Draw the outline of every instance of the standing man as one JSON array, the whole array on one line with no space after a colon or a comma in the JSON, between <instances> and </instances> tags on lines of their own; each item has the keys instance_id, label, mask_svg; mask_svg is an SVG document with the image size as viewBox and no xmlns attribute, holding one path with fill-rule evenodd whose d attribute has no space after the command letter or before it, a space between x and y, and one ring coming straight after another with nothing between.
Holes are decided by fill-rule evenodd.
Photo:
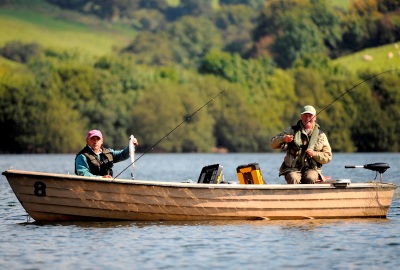
<instances>
[{"instance_id":1,"label":"standing man","mask_svg":"<svg viewBox=\"0 0 400 270\"><path fill-rule=\"evenodd\" d=\"M313 184L317 182L326 180L322 174L322 165L329 163L332 159L332 151L326 135L320 128L316 121L316 111L313 106L307 105L301 109L301 118L296 125L287 127L286 129L271 139L271 148L276 149L281 148L287 152L279 171L279 176L284 175L288 184Z\"/></svg>"},{"instance_id":2,"label":"standing man","mask_svg":"<svg viewBox=\"0 0 400 270\"><path fill-rule=\"evenodd\" d=\"M100 130L92 130L88 132L86 140L87 145L76 155L75 162L75 174L82 176L96 177L100 176L104 178L112 178L113 173L112 170L113 164L127 159L129 158L129 146L121 150L115 150L103 147L103 136ZM135 137L132 142L135 146L139 144Z\"/></svg>"}]
</instances>

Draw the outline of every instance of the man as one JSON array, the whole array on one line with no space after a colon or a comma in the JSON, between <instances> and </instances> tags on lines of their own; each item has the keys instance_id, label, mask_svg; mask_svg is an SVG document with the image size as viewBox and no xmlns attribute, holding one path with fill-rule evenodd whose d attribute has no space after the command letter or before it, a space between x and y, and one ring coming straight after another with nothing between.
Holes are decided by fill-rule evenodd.
<instances>
[{"instance_id":1,"label":"man","mask_svg":"<svg viewBox=\"0 0 400 270\"><path fill-rule=\"evenodd\" d=\"M82 176L86 176L95 177L100 176L104 178L112 178L112 170L113 164L127 159L129 158L129 147L127 147L122 150L116 150L105 148L103 146L103 137L102 133L98 130L92 130L88 132L86 140L87 145L76 155L75 164L75 174ZM135 146L139 144L135 137L132 142Z\"/></svg>"},{"instance_id":2,"label":"man","mask_svg":"<svg viewBox=\"0 0 400 270\"><path fill-rule=\"evenodd\" d=\"M316 122L316 111L313 106L307 105L301 109L301 118L296 125L288 127L282 132L271 139L271 148L276 149L281 148L287 152L279 171L279 176L284 175L288 184L313 184L317 182L325 180L321 169L323 164L329 163L332 158L332 152L327 137Z\"/></svg>"}]
</instances>

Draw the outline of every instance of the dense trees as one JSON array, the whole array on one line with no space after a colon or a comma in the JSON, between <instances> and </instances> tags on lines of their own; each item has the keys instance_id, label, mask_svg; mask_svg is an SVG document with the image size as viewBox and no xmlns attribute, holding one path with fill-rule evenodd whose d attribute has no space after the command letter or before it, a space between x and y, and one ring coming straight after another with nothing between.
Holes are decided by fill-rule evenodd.
<instances>
[{"instance_id":1,"label":"dense trees","mask_svg":"<svg viewBox=\"0 0 400 270\"><path fill-rule=\"evenodd\" d=\"M207 53L209 49L218 49L231 53L237 53L243 58L257 58L267 54L281 68L290 68L302 58L317 54L334 58L366 48L394 42L400 39L400 6L397 1L389 0L376 1L356 0L349 1L349 8L340 8L325 0L256 0L214 1L179 0L173 5L168 0L109 0L105 1L93 0L47 0L62 7L95 15L108 21L121 23L138 30L140 32L126 48L122 48L122 52L135 54L140 63L159 65L167 65L171 63L183 64L187 67L197 67L198 60ZM162 46L161 50L153 47Z\"/></svg>"},{"instance_id":2,"label":"dense trees","mask_svg":"<svg viewBox=\"0 0 400 270\"><path fill-rule=\"evenodd\" d=\"M138 1L53 1L61 6L95 14L110 20L127 20L138 32L129 45L104 56L89 58L78 53L46 48L32 42L9 41L1 48L0 52L11 64L0 66L0 123L6 132L0 133L0 152L76 152L83 146L86 132L94 128L102 130L106 138L106 145L118 148L126 145L129 134L133 134L141 140L139 151L147 150L160 140L153 151L172 152L206 152L218 147L233 152L270 152L269 141L272 136L298 120L300 107L311 103L319 112L318 121L328 136L334 151L400 151L399 134L400 71L386 72L352 89L352 87L375 74L369 70L351 71L341 66L333 65L330 58L345 54L365 47L399 40L400 28L395 10L400 9L396 1L354 1L348 10L334 9L322 0L267 0L263 9L261 0L218 1L204 1L182 0L175 7L162 0ZM190 115L223 89L228 89L189 119Z\"/></svg>"},{"instance_id":3,"label":"dense trees","mask_svg":"<svg viewBox=\"0 0 400 270\"><path fill-rule=\"evenodd\" d=\"M28 70L22 69L8 70L2 74L0 88L0 122L4 131L0 135L1 142L0 146L1 152L68 152L75 148L79 143L80 135L85 127L84 123L80 118L80 113L71 109L73 103L61 95L60 90L57 86L56 77L50 78L46 81L46 85L40 85L38 79L35 79L34 74Z\"/></svg>"},{"instance_id":4,"label":"dense trees","mask_svg":"<svg viewBox=\"0 0 400 270\"><path fill-rule=\"evenodd\" d=\"M107 144L120 148L127 143L123 138L132 133L141 139L141 150L146 150L159 140L164 139L153 151L194 152L211 151L213 147L225 148L230 151L270 151L268 143L271 136L297 121L299 108L305 104L313 104L319 112L318 121L328 135L334 151L399 151L399 140L396 135L400 128L398 123L400 95L398 89L400 75L398 71L384 73L345 94L348 89L374 75L368 70L357 75L323 61L324 71L315 63L306 67L299 66L287 71L276 69L269 59L245 60L236 55L209 53L202 59L201 74L178 67L152 67L138 65L126 58L115 56L101 57L92 62L82 62L79 56L66 57L62 54L47 53L43 51L38 56L31 59L25 64L12 67L2 67L0 74L0 122L5 131L0 134L1 152L73 152L82 147L86 131L95 127L104 131ZM190 115L223 89L228 90L189 119ZM167 134L184 121L186 122L172 133Z\"/></svg>"},{"instance_id":5,"label":"dense trees","mask_svg":"<svg viewBox=\"0 0 400 270\"><path fill-rule=\"evenodd\" d=\"M198 17L186 16L175 22L170 24L162 31L153 33L149 32L140 32L128 47L123 50L123 53L129 53L134 54L138 62L153 65L167 65L171 63L178 64L187 67L197 67L200 60L211 48L221 48L222 44L220 34L216 27L210 21L203 17Z\"/></svg>"},{"instance_id":6,"label":"dense trees","mask_svg":"<svg viewBox=\"0 0 400 270\"><path fill-rule=\"evenodd\" d=\"M258 19L257 24L253 32L253 39L255 43L252 54L257 56L266 53L272 53L274 59L280 66L285 68L292 67L296 60L308 54L317 52L332 57L336 57L356 51L366 47L371 47L389 43L400 39L400 28L398 11L400 6L389 0L383 1L372 1L356 0L352 1L349 10L336 10L324 0L306 0L302 1L292 0L285 1L273 0L268 0Z\"/></svg>"}]
</instances>

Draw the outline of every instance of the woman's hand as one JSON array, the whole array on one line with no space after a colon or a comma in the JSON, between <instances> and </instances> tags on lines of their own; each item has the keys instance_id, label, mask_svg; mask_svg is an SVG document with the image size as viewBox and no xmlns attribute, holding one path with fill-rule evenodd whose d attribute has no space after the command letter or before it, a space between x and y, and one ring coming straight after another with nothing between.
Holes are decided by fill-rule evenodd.
<instances>
[{"instance_id":1,"label":"woman's hand","mask_svg":"<svg viewBox=\"0 0 400 270\"><path fill-rule=\"evenodd\" d=\"M133 138L132 142L134 146L137 146L138 144L137 138Z\"/></svg>"}]
</instances>

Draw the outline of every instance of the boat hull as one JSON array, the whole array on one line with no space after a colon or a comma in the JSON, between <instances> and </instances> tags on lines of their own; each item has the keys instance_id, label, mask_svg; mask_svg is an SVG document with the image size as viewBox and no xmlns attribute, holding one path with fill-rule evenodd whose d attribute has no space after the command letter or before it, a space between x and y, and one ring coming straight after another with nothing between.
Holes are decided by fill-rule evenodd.
<instances>
[{"instance_id":1,"label":"boat hull","mask_svg":"<svg viewBox=\"0 0 400 270\"><path fill-rule=\"evenodd\" d=\"M269 219L273 220L296 219L372 218L386 218L397 185L382 183L353 183L346 187L339 188L329 184L299 185L257 185L211 184L183 183L93 178L70 175L43 173L13 170L3 172L16 196L29 215L37 221L65 221L110 220L156 221L167 220L173 221L194 220L236 220Z\"/></svg>"}]
</instances>

